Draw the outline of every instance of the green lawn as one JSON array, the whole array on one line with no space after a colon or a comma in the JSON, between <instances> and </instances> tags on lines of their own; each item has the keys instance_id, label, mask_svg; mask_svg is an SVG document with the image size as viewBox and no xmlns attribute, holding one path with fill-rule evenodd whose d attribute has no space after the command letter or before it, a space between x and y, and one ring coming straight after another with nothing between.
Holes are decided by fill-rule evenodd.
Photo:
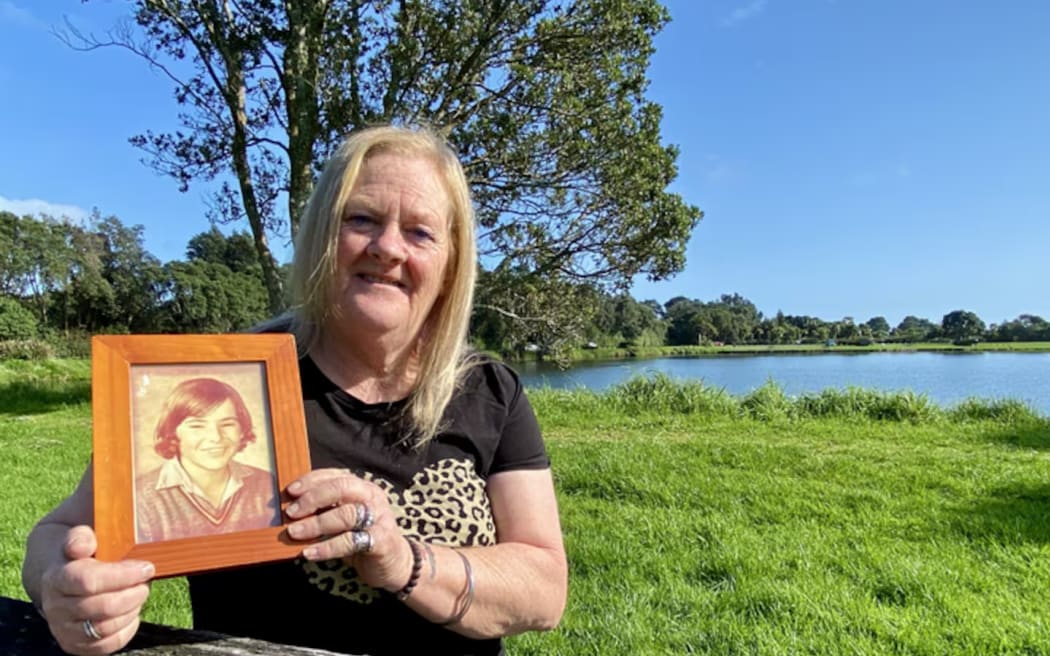
<instances>
[{"instance_id":1,"label":"green lawn","mask_svg":"<svg viewBox=\"0 0 1050 656\"><path fill-rule=\"evenodd\" d=\"M1050 423L1015 402L969 402L950 412L929 404L924 397L850 390L790 400L772 386L739 400L706 388L658 379L629 383L607 394L540 391L531 394L551 449L571 570L569 604L561 626L553 632L515 637L508 643L512 654L1050 654L1050 476ZM5 488L14 493L0 526L0 593L23 597L17 577L25 535L34 520L71 488L89 455L90 411L83 379L86 372L13 373L0 367L0 440ZM156 585L146 619L177 624L188 623L184 586L177 579Z\"/></svg>"}]
</instances>

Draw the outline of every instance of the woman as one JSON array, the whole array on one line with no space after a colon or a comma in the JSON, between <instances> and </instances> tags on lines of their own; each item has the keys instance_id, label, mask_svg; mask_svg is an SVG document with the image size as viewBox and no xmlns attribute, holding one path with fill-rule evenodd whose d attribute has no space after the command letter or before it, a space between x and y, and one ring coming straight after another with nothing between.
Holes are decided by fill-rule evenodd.
<instances>
[{"instance_id":1,"label":"woman","mask_svg":"<svg viewBox=\"0 0 1050 656\"><path fill-rule=\"evenodd\" d=\"M278 525L280 521L274 476L269 472L234 460L235 455L256 439L250 414L241 396L232 386L213 378L195 378L180 382L165 400L155 432L154 450L166 461L161 467L136 480L136 535L138 543L142 543L247 530Z\"/></svg>"},{"instance_id":2,"label":"woman","mask_svg":"<svg viewBox=\"0 0 1050 656\"><path fill-rule=\"evenodd\" d=\"M466 179L455 155L431 133L389 127L368 129L349 137L325 168L303 216L297 238L292 283L297 305L290 322L272 324L270 330L292 329L304 355L300 365L313 471L289 485L289 533L306 544L296 561L189 577L195 627L347 652L379 654L418 653L501 654L501 636L556 626L565 607L567 570L548 459L533 414L516 376L503 365L471 357L465 346L476 266L472 211ZM101 563L94 560L90 470L75 493L38 525L30 535L23 578L28 594L41 608L63 648L79 654L110 653L126 643L135 632L153 566L144 562Z\"/></svg>"}]
</instances>

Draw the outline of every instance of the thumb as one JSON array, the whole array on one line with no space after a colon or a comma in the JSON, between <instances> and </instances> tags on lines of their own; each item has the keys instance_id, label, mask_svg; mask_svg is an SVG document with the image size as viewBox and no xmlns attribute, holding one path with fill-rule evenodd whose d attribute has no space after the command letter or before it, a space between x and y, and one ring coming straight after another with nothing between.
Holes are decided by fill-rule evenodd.
<instances>
[{"instance_id":1,"label":"thumb","mask_svg":"<svg viewBox=\"0 0 1050 656\"><path fill-rule=\"evenodd\" d=\"M97 548L97 541L95 533L91 527L85 525L81 525L69 529L64 547L64 555L70 560L74 560L88 558L94 555Z\"/></svg>"}]
</instances>

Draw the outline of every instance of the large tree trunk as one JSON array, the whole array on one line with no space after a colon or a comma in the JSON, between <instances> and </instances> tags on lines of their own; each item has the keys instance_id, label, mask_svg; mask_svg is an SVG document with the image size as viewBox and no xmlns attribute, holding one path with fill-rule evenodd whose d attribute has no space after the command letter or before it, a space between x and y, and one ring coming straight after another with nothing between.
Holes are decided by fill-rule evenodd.
<instances>
[{"instance_id":1,"label":"large tree trunk","mask_svg":"<svg viewBox=\"0 0 1050 656\"><path fill-rule=\"evenodd\" d=\"M287 3L287 12L289 41L283 52L284 70L281 77L286 103L289 169L288 206L290 232L293 240L297 232L301 213L312 190L314 149L318 138L320 112L317 86L319 82L318 61L323 45L327 0L302 0Z\"/></svg>"}]
</instances>

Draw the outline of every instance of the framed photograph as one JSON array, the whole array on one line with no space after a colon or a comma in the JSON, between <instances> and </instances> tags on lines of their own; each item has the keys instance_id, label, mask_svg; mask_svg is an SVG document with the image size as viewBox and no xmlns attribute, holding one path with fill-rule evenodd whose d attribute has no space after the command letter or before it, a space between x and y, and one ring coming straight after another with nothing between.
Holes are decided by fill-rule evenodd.
<instances>
[{"instance_id":1,"label":"framed photograph","mask_svg":"<svg viewBox=\"0 0 1050 656\"><path fill-rule=\"evenodd\" d=\"M241 334L233 335L111 335L92 338L93 473L95 525L99 560L143 559L155 563L157 578L295 557L305 545L290 539L285 528L284 508L291 501L284 492L290 482L310 470L296 349L293 336L285 334Z\"/></svg>"}]
</instances>

